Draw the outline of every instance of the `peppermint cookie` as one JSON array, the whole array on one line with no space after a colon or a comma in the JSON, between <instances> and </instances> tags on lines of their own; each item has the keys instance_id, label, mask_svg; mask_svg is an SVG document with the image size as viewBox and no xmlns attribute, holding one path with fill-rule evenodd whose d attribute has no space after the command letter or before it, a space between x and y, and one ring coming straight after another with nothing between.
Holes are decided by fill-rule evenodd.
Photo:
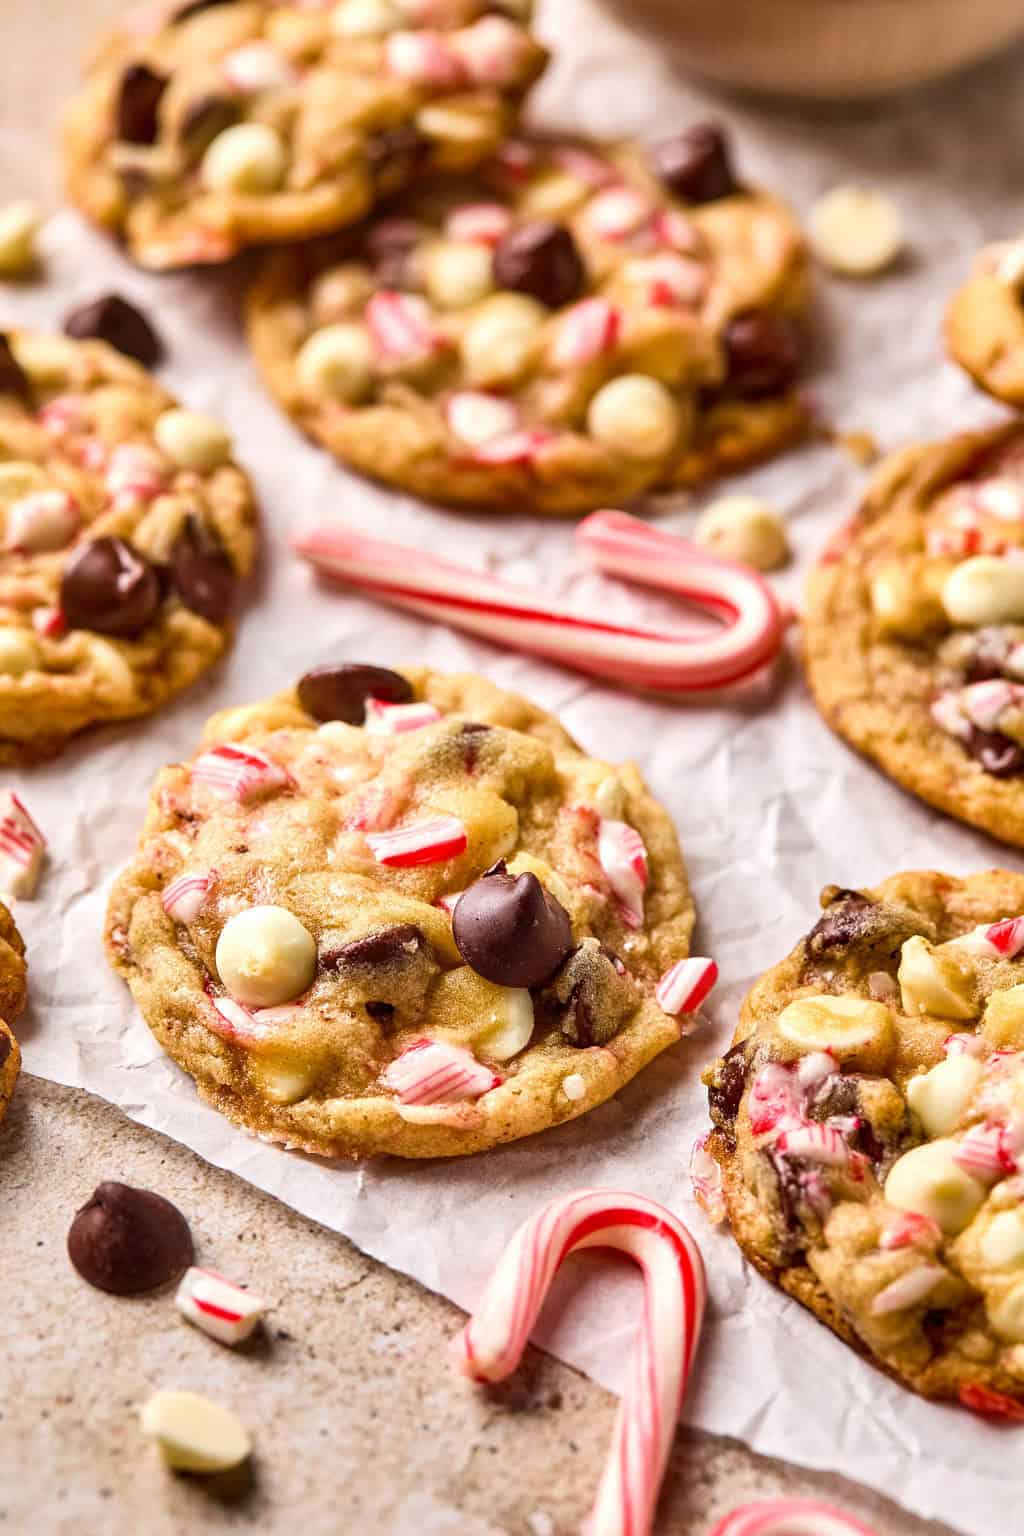
<instances>
[{"instance_id":1,"label":"peppermint cookie","mask_svg":"<svg viewBox=\"0 0 1024 1536\"><path fill-rule=\"evenodd\" d=\"M979 254L972 274L953 297L946 316L946 340L952 358L969 373L979 386L998 399L1015 406L1024 405L1024 237L987 246Z\"/></svg>"},{"instance_id":2,"label":"peppermint cookie","mask_svg":"<svg viewBox=\"0 0 1024 1536\"><path fill-rule=\"evenodd\" d=\"M64 142L68 193L89 217L123 239L138 262L155 269L224 261L245 246L305 239L359 220L379 200L426 173L461 171L486 157L507 132L520 97L542 70L546 55L527 30L531 0L346 0L282 4L267 0L158 0L134 11L97 51L83 90L66 115Z\"/></svg>"},{"instance_id":3,"label":"peppermint cookie","mask_svg":"<svg viewBox=\"0 0 1024 1536\"><path fill-rule=\"evenodd\" d=\"M248 480L232 461L229 435L210 417L182 409L143 369L104 342L15 332L0 344L0 762L47 756L88 725L149 713L208 669L223 652L231 633L230 613L237 583L250 569L254 553L255 509Z\"/></svg>"},{"instance_id":4,"label":"peppermint cookie","mask_svg":"<svg viewBox=\"0 0 1024 1536\"><path fill-rule=\"evenodd\" d=\"M786 959L763 976L745 1000L734 1044L705 1074L714 1124L707 1146L721 1169L725 1204L734 1235L755 1267L821 1317L845 1341L910 1388L929 1397L954 1398L979 1411L1024 1416L1024 915L1024 876L993 870L961 880L930 871L894 875L875 890L825 889L822 917Z\"/></svg>"},{"instance_id":5,"label":"peppermint cookie","mask_svg":"<svg viewBox=\"0 0 1024 1536\"><path fill-rule=\"evenodd\" d=\"M810 578L803 634L807 674L819 708L829 724L903 786L939 808L1008 842L1024 844L1024 431L1016 424L985 433L967 434L898 452L880 468L857 515L834 540Z\"/></svg>"},{"instance_id":6,"label":"peppermint cookie","mask_svg":"<svg viewBox=\"0 0 1024 1536\"><path fill-rule=\"evenodd\" d=\"M226 1116L266 1138L325 1155L421 1157L475 1152L573 1118L606 1099L681 1034L680 1016L707 992L709 962L686 961L694 913L675 832L631 763L612 767L584 756L552 716L478 678L341 663L308 673L294 691L213 717L198 756L159 775L137 857L112 890L106 933L108 953L164 1049L195 1078L200 1093Z\"/></svg>"},{"instance_id":7,"label":"peppermint cookie","mask_svg":"<svg viewBox=\"0 0 1024 1536\"><path fill-rule=\"evenodd\" d=\"M800 363L795 323L807 300L807 269L803 242L788 210L774 198L737 182L720 128L702 124L643 153L633 146L511 140L473 176L418 186L392 213L327 242L274 254L250 294L249 333L256 359L273 394L296 422L346 464L418 495L449 503L570 515L660 488L694 484L769 455L804 430L807 414L793 386Z\"/></svg>"},{"instance_id":8,"label":"peppermint cookie","mask_svg":"<svg viewBox=\"0 0 1024 1536\"><path fill-rule=\"evenodd\" d=\"M22 1011L26 996L26 964L24 958L24 944L8 908L0 903L0 1122L4 1118L18 1078L21 1059L19 1047L11 1027Z\"/></svg>"}]
</instances>

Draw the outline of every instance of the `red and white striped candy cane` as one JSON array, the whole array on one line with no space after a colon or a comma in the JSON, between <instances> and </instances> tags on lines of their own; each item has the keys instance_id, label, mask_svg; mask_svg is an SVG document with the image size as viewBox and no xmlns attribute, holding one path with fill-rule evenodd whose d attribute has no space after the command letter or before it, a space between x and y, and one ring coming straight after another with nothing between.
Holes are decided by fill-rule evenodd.
<instances>
[{"instance_id":1,"label":"red and white striped candy cane","mask_svg":"<svg viewBox=\"0 0 1024 1536\"><path fill-rule=\"evenodd\" d=\"M877 1536L873 1530L849 1514L820 1501L779 1498L748 1503L735 1509L713 1527L707 1536Z\"/></svg>"},{"instance_id":2,"label":"red and white striped candy cane","mask_svg":"<svg viewBox=\"0 0 1024 1536\"><path fill-rule=\"evenodd\" d=\"M634 1259L644 1271L645 1288L642 1315L610 1449L585 1536L642 1536L649 1531L700 1333L706 1293L703 1264L697 1246L680 1222L658 1203L638 1195L607 1190L585 1190L555 1199L519 1229L502 1255L473 1314L456 1343L459 1368L475 1381L498 1381L508 1376L518 1364L557 1269L568 1254L587 1248L612 1247Z\"/></svg>"},{"instance_id":3,"label":"red and white striped candy cane","mask_svg":"<svg viewBox=\"0 0 1024 1536\"><path fill-rule=\"evenodd\" d=\"M678 595L725 621L723 630L710 634L661 631L611 623L554 606L494 578L418 550L383 541L337 525L316 527L296 535L293 546L321 571L388 602L520 650L539 654L600 678L633 687L672 694L720 688L748 678L773 660L781 647L786 620L775 594L757 573L620 512L605 511L586 518L576 531L579 548L600 570Z\"/></svg>"}]
</instances>

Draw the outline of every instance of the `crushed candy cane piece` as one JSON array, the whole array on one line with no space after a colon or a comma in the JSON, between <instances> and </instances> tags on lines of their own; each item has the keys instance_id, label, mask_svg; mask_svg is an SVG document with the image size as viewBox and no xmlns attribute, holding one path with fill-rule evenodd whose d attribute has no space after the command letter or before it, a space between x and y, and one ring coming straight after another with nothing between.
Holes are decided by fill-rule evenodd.
<instances>
[{"instance_id":1,"label":"crushed candy cane piece","mask_svg":"<svg viewBox=\"0 0 1024 1536\"><path fill-rule=\"evenodd\" d=\"M616 173L612 165L606 160L585 149L575 145L556 145L550 151L550 159L559 169L581 181L592 189L598 189L606 186L615 179Z\"/></svg>"},{"instance_id":2,"label":"crushed candy cane piece","mask_svg":"<svg viewBox=\"0 0 1024 1536\"><path fill-rule=\"evenodd\" d=\"M32 613L32 620L33 626L37 633L45 638L58 638L66 633L67 625L63 612L58 607L40 607L34 609Z\"/></svg>"},{"instance_id":3,"label":"crushed candy cane piece","mask_svg":"<svg viewBox=\"0 0 1024 1536\"><path fill-rule=\"evenodd\" d=\"M105 477L106 487L111 496L148 500L153 498L164 489L167 477L163 459L155 450L141 444L127 443L114 448L110 455Z\"/></svg>"},{"instance_id":4,"label":"crushed candy cane piece","mask_svg":"<svg viewBox=\"0 0 1024 1536\"><path fill-rule=\"evenodd\" d=\"M832 1126L814 1123L781 1132L776 1141L777 1151L792 1157L832 1167L845 1167L849 1160L849 1150L841 1133Z\"/></svg>"},{"instance_id":5,"label":"crushed candy cane piece","mask_svg":"<svg viewBox=\"0 0 1024 1536\"><path fill-rule=\"evenodd\" d=\"M402 868L436 863L460 855L467 848L468 838L464 823L457 817L444 817L425 822L416 823L389 831L366 834L366 839L377 862L389 867Z\"/></svg>"},{"instance_id":6,"label":"crushed candy cane piece","mask_svg":"<svg viewBox=\"0 0 1024 1536\"><path fill-rule=\"evenodd\" d=\"M722 1222L726 1215L721 1168L706 1148L710 1133L705 1133L694 1142L689 1163L689 1175L692 1192L696 1202L715 1225Z\"/></svg>"},{"instance_id":7,"label":"crushed candy cane piece","mask_svg":"<svg viewBox=\"0 0 1024 1536\"><path fill-rule=\"evenodd\" d=\"M1024 916L1002 919L992 924L978 926L959 938L957 942L972 952L989 957L1011 960L1017 957L1024 948Z\"/></svg>"},{"instance_id":8,"label":"crushed candy cane piece","mask_svg":"<svg viewBox=\"0 0 1024 1536\"><path fill-rule=\"evenodd\" d=\"M186 923L193 921L203 906L211 881L209 875L185 873L168 886L162 894L161 901L164 910L175 922Z\"/></svg>"},{"instance_id":9,"label":"crushed candy cane piece","mask_svg":"<svg viewBox=\"0 0 1024 1536\"><path fill-rule=\"evenodd\" d=\"M620 311L600 296L584 300L567 311L560 323L550 351L551 362L558 369L584 365L614 349L620 333L621 325Z\"/></svg>"},{"instance_id":10,"label":"crushed candy cane piece","mask_svg":"<svg viewBox=\"0 0 1024 1536\"><path fill-rule=\"evenodd\" d=\"M65 547L74 535L80 520L78 507L73 497L63 490L53 489L30 493L13 502L8 510L5 546L13 550L52 551Z\"/></svg>"},{"instance_id":11,"label":"crushed candy cane piece","mask_svg":"<svg viewBox=\"0 0 1024 1536\"><path fill-rule=\"evenodd\" d=\"M510 86L519 82L531 51L531 44L524 31L507 18L496 15L487 15L455 34L454 47L470 80L477 85Z\"/></svg>"},{"instance_id":12,"label":"crushed candy cane piece","mask_svg":"<svg viewBox=\"0 0 1024 1536\"><path fill-rule=\"evenodd\" d=\"M484 244L490 246L496 246L512 227L512 216L510 210L500 203L477 202L463 205L452 210L445 221L444 231L447 238L458 243Z\"/></svg>"},{"instance_id":13,"label":"crushed candy cane piece","mask_svg":"<svg viewBox=\"0 0 1024 1536\"><path fill-rule=\"evenodd\" d=\"M589 228L602 238L613 241L623 240L634 233L650 220L654 210L648 198L634 189L623 186L616 186L599 193L589 204L586 215Z\"/></svg>"},{"instance_id":14,"label":"crushed candy cane piece","mask_svg":"<svg viewBox=\"0 0 1024 1536\"><path fill-rule=\"evenodd\" d=\"M20 799L14 791L2 791L0 795L0 893L14 898L30 898L36 893L47 842Z\"/></svg>"},{"instance_id":15,"label":"crushed candy cane piece","mask_svg":"<svg viewBox=\"0 0 1024 1536\"><path fill-rule=\"evenodd\" d=\"M779 1498L749 1502L735 1509L715 1525L707 1536L877 1536L876 1532L842 1510L817 1500Z\"/></svg>"},{"instance_id":16,"label":"crushed candy cane piece","mask_svg":"<svg viewBox=\"0 0 1024 1536\"><path fill-rule=\"evenodd\" d=\"M382 1075L382 1080L405 1105L421 1105L474 1100L501 1085L503 1079L489 1068L482 1065L468 1049L442 1041L425 1038L413 1043L391 1062Z\"/></svg>"},{"instance_id":17,"label":"crushed candy cane piece","mask_svg":"<svg viewBox=\"0 0 1024 1536\"><path fill-rule=\"evenodd\" d=\"M974 1412L984 1415L1015 1421L1024 1421L1024 1403L1007 1395L988 1388L980 1384L969 1384L961 1387L958 1394L960 1403Z\"/></svg>"},{"instance_id":18,"label":"crushed candy cane piece","mask_svg":"<svg viewBox=\"0 0 1024 1536\"><path fill-rule=\"evenodd\" d=\"M385 48L386 66L390 73L398 78L420 83L454 87L465 79L463 64L442 33L425 29L417 31L395 31L387 37Z\"/></svg>"},{"instance_id":19,"label":"crushed candy cane piece","mask_svg":"<svg viewBox=\"0 0 1024 1536\"><path fill-rule=\"evenodd\" d=\"M255 40L236 48L224 58L221 66L224 76L233 88L245 94L253 94L265 91L285 88L295 83L298 77L289 60L276 48L264 41Z\"/></svg>"},{"instance_id":20,"label":"crushed candy cane piece","mask_svg":"<svg viewBox=\"0 0 1024 1536\"><path fill-rule=\"evenodd\" d=\"M551 441L551 434L543 431L524 431L503 434L476 447L474 457L478 462L495 465L512 465L530 462L535 459L540 449Z\"/></svg>"},{"instance_id":21,"label":"crushed candy cane piece","mask_svg":"<svg viewBox=\"0 0 1024 1536\"><path fill-rule=\"evenodd\" d=\"M716 984L719 974L717 964L711 959L700 957L691 957L677 963L661 976L656 988L656 1000L664 1012L674 1016L692 1013L698 1009Z\"/></svg>"},{"instance_id":22,"label":"crushed candy cane piece","mask_svg":"<svg viewBox=\"0 0 1024 1536\"><path fill-rule=\"evenodd\" d=\"M1024 691L1021 687L1001 679L990 679L966 686L961 692L961 706L968 719L982 731L991 731L995 729L1002 714L1009 708L1019 703Z\"/></svg>"},{"instance_id":23,"label":"crushed candy cane piece","mask_svg":"<svg viewBox=\"0 0 1024 1536\"><path fill-rule=\"evenodd\" d=\"M286 769L269 757L252 749L245 749L226 742L207 751L197 758L192 769L192 782L203 786L219 798L245 802L290 786L292 781Z\"/></svg>"},{"instance_id":24,"label":"crushed candy cane piece","mask_svg":"<svg viewBox=\"0 0 1024 1536\"><path fill-rule=\"evenodd\" d=\"M192 1266L182 1278L175 1297L175 1303L181 1314L210 1336L226 1344L235 1345L249 1338L267 1310L267 1304L261 1297L229 1281L218 1273Z\"/></svg>"},{"instance_id":25,"label":"crushed candy cane piece","mask_svg":"<svg viewBox=\"0 0 1024 1536\"><path fill-rule=\"evenodd\" d=\"M887 1252L907 1247L921 1245L935 1246L942 1237L941 1229L931 1217L913 1212L902 1212L884 1228L879 1240L879 1247Z\"/></svg>"},{"instance_id":26,"label":"crushed candy cane piece","mask_svg":"<svg viewBox=\"0 0 1024 1536\"><path fill-rule=\"evenodd\" d=\"M476 448L516 432L520 424L520 413L511 401L480 391L464 390L453 393L447 401L445 412L448 428L462 442Z\"/></svg>"},{"instance_id":27,"label":"crushed candy cane piece","mask_svg":"<svg viewBox=\"0 0 1024 1536\"><path fill-rule=\"evenodd\" d=\"M406 704L390 704L374 698L367 698L365 705L364 729L371 735L395 735L417 730L435 723L442 718L440 712L432 705L425 701Z\"/></svg>"},{"instance_id":28,"label":"crushed candy cane piece","mask_svg":"<svg viewBox=\"0 0 1024 1536\"><path fill-rule=\"evenodd\" d=\"M956 1165L983 1183L993 1183L1018 1172L1018 1156L1022 1145L1019 1126L992 1124L972 1126L964 1135L951 1154Z\"/></svg>"},{"instance_id":29,"label":"crushed candy cane piece","mask_svg":"<svg viewBox=\"0 0 1024 1536\"><path fill-rule=\"evenodd\" d=\"M945 1269L937 1265L922 1265L909 1270L878 1292L872 1300L870 1311L873 1316L880 1316L916 1305L925 1299L946 1275Z\"/></svg>"},{"instance_id":30,"label":"crushed candy cane piece","mask_svg":"<svg viewBox=\"0 0 1024 1536\"><path fill-rule=\"evenodd\" d=\"M38 411L38 420L47 432L56 437L84 427L87 421L83 398L77 395L67 394L53 397Z\"/></svg>"},{"instance_id":31,"label":"crushed candy cane piece","mask_svg":"<svg viewBox=\"0 0 1024 1536\"><path fill-rule=\"evenodd\" d=\"M621 821L602 819L599 824L598 841L598 853L599 861L620 906L623 919L629 927L638 928L642 925L644 912L644 894L649 878L646 848L640 835L634 828Z\"/></svg>"},{"instance_id":32,"label":"crushed candy cane piece","mask_svg":"<svg viewBox=\"0 0 1024 1536\"><path fill-rule=\"evenodd\" d=\"M972 733L971 726L964 713L958 692L954 690L944 690L934 699L930 707L930 715L935 724L946 733L961 740L969 739Z\"/></svg>"},{"instance_id":33,"label":"crushed candy cane piece","mask_svg":"<svg viewBox=\"0 0 1024 1536\"><path fill-rule=\"evenodd\" d=\"M365 317L374 344L381 357L396 362L405 362L428 356L436 347L438 341L431 322L431 312L425 300L417 295L382 289L373 295L366 306Z\"/></svg>"}]
</instances>

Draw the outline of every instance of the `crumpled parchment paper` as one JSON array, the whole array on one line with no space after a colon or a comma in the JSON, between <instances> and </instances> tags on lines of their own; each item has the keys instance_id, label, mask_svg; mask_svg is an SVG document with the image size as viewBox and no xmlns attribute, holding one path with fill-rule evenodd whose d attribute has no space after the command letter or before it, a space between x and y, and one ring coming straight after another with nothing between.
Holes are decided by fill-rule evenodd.
<instances>
[{"instance_id":1,"label":"crumpled parchment paper","mask_svg":"<svg viewBox=\"0 0 1024 1536\"><path fill-rule=\"evenodd\" d=\"M151 312L170 347L164 378L185 402L226 418L263 501L267 558L233 654L221 671L157 717L85 738L48 767L6 774L50 838L50 858L37 899L16 908L31 960L31 1004L21 1026L27 1070L88 1089L350 1238L368 1253L469 1307L511 1230L552 1195L584 1184L634 1189L664 1201L691 1223L706 1257L712 1297L702 1352L684 1413L688 1422L811 1467L835 1469L978 1536L1009 1516L1022 1432L918 1401L856 1358L807 1314L756 1276L691 1201L685 1172L690 1146L707 1121L699 1067L728 1042L743 990L811 924L822 883L867 884L903 867L937 866L961 873L997 862L1021 868L1021 857L927 811L842 747L818 720L794 664L777 683L738 700L679 705L645 701L320 586L285 546L289 530L311 517L337 518L495 570L505 577L627 616L649 611L652 599L585 572L574 563L571 527L522 517L483 518L436 510L368 486L303 441L262 394L240 339L237 276L148 276L134 270L102 239L63 213L46 230L47 283L2 291L1 323L56 324L70 305L113 287ZM272 1148L234 1129L198 1101L189 1079L163 1056L104 960L99 938L109 881L131 854L156 768L188 753L212 710L279 690L312 664L336 656L479 670L551 708L592 753L614 760L629 749L676 818L699 907L696 952L714 954L724 976L702 1030L656 1062L614 1101L567 1127L483 1156L444 1164L339 1166ZM821 280L812 386L827 417L841 427L873 430L884 447L998 416L942 356L939 329L944 302L981 240L1013 232L1020 218L1018 152L1024 117L1020 54L955 85L854 117L806 118L795 109L717 101L714 107L734 126L741 168L806 208L818 192L840 180L865 180L898 198L911 236L911 253L894 274L862 286ZM544 31L560 51L533 109L542 124L598 134L665 132L708 110L708 98L675 71L668 44L630 32L585 0L548 0ZM558 1287L537 1335L542 1344L611 1387L618 1385L635 1313L635 1282L618 1266L589 1261ZM786 510L801 558L779 585L797 601L806 562L850 509L864 475L837 449L816 445L745 478ZM664 526L687 530L693 511L677 500ZM82 1169L82 1198L96 1179L122 1172L116 1166Z\"/></svg>"}]
</instances>

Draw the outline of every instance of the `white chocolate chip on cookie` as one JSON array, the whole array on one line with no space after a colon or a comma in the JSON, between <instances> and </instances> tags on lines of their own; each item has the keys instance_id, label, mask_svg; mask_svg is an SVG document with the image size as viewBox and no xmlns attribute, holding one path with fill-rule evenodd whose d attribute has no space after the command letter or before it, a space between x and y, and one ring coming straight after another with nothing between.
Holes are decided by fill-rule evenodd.
<instances>
[{"instance_id":1,"label":"white chocolate chip on cookie","mask_svg":"<svg viewBox=\"0 0 1024 1536\"><path fill-rule=\"evenodd\" d=\"M11 626L2 626L0 630L0 674L7 676L20 676L27 672L37 669L41 664L41 655L39 643L31 632L25 629Z\"/></svg>"},{"instance_id":2,"label":"white chocolate chip on cookie","mask_svg":"<svg viewBox=\"0 0 1024 1536\"><path fill-rule=\"evenodd\" d=\"M957 1143L946 1138L915 1146L897 1160L889 1172L884 1189L885 1199L897 1208L931 1218L946 1234L955 1234L967 1227L982 1204L987 1192L984 1185L960 1168L954 1159Z\"/></svg>"},{"instance_id":3,"label":"white chocolate chip on cookie","mask_svg":"<svg viewBox=\"0 0 1024 1536\"><path fill-rule=\"evenodd\" d=\"M998 1212L992 1217L979 1241L980 1254L985 1264L993 1269L1002 1270L1018 1268L1024 1265L1024 1212L1019 1206L1012 1209Z\"/></svg>"},{"instance_id":4,"label":"white chocolate chip on cookie","mask_svg":"<svg viewBox=\"0 0 1024 1536\"><path fill-rule=\"evenodd\" d=\"M974 1000L975 983L972 973L951 955L937 951L919 934L904 941L898 975L904 1012L911 1016L926 1014L953 1020L968 1020L976 1017L980 1011Z\"/></svg>"},{"instance_id":5,"label":"white chocolate chip on cookie","mask_svg":"<svg viewBox=\"0 0 1024 1536\"><path fill-rule=\"evenodd\" d=\"M605 446L628 457L642 460L660 458L670 452L680 436L681 414L674 398L663 385L651 377L640 374L625 374L611 380L600 389L590 403L586 424L590 434Z\"/></svg>"},{"instance_id":6,"label":"white chocolate chip on cookie","mask_svg":"<svg viewBox=\"0 0 1024 1536\"><path fill-rule=\"evenodd\" d=\"M866 277L882 272L893 264L904 248L905 239L899 210L889 198L871 189L853 185L835 187L818 200L809 212L808 227L812 248L821 262L832 271L845 276Z\"/></svg>"},{"instance_id":7,"label":"white chocolate chip on cookie","mask_svg":"<svg viewBox=\"0 0 1024 1536\"><path fill-rule=\"evenodd\" d=\"M696 526L695 536L697 543L721 555L748 564L761 571L770 571L786 563L790 554L785 525L773 506L757 497L746 495L731 495L714 502L701 513Z\"/></svg>"},{"instance_id":8,"label":"white chocolate chip on cookie","mask_svg":"<svg viewBox=\"0 0 1024 1536\"><path fill-rule=\"evenodd\" d=\"M314 331L304 343L296 358L296 372L300 385L310 397L339 399L353 404L365 397L372 383L374 368L374 355L371 340L365 327L356 323L336 323Z\"/></svg>"},{"instance_id":9,"label":"white chocolate chip on cookie","mask_svg":"<svg viewBox=\"0 0 1024 1536\"><path fill-rule=\"evenodd\" d=\"M203 158L200 173L203 183L210 191L239 194L269 193L281 187L287 168L287 154L281 138L271 126L259 122L247 122L230 126L212 140Z\"/></svg>"},{"instance_id":10,"label":"white chocolate chip on cookie","mask_svg":"<svg viewBox=\"0 0 1024 1536\"><path fill-rule=\"evenodd\" d=\"M233 998L247 1006L265 1008L291 1001L305 991L312 981L316 970L317 948L314 938L291 912L281 906L261 905L248 908L231 917L222 929L216 948L216 963L220 979Z\"/></svg>"},{"instance_id":11,"label":"white chocolate chip on cookie","mask_svg":"<svg viewBox=\"0 0 1024 1536\"><path fill-rule=\"evenodd\" d=\"M159 417L154 428L154 436L158 445L178 467L208 473L228 460L231 450L231 438L225 429L213 418L202 413L180 408L171 408Z\"/></svg>"},{"instance_id":12,"label":"white chocolate chip on cookie","mask_svg":"<svg viewBox=\"0 0 1024 1536\"><path fill-rule=\"evenodd\" d=\"M958 564L948 576L942 588L942 603L949 620L954 624L972 627L1024 621L1024 563L1012 562L994 555L976 555Z\"/></svg>"},{"instance_id":13,"label":"white chocolate chip on cookie","mask_svg":"<svg viewBox=\"0 0 1024 1536\"><path fill-rule=\"evenodd\" d=\"M470 382L481 387L495 386L514 381L526 367L537 337L546 317L543 305L523 294L496 294L485 301L471 319L460 340L462 359Z\"/></svg>"},{"instance_id":14,"label":"white chocolate chip on cookie","mask_svg":"<svg viewBox=\"0 0 1024 1536\"><path fill-rule=\"evenodd\" d=\"M425 284L429 298L439 309L461 309L478 302L492 292L494 286L492 254L488 247L479 243L456 241L440 241L427 252L425 259Z\"/></svg>"},{"instance_id":15,"label":"white chocolate chip on cookie","mask_svg":"<svg viewBox=\"0 0 1024 1536\"><path fill-rule=\"evenodd\" d=\"M777 1029L784 1039L806 1051L830 1051L841 1062L870 1053L875 1058L889 1054L894 1040L894 1024L891 1010L884 1003L843 995L822 995L795 999L784 1008L777 1018Z\"/></svg>"},{"instance_id":16,"label":"white chocolate chip on cookie","mask_svg":"<svg viewBox=\"0 0 1024 1536\"><path fill-rule=\"evenodd\" d=\"M927 1135L936 1137L948 1134L960 1118L983 1076L982 1064L966 1052L948 1056L928 1071L911 1079L906 1086L906 1099L911 1108L918 1116Z\"/></svg>"}]
</instances>

